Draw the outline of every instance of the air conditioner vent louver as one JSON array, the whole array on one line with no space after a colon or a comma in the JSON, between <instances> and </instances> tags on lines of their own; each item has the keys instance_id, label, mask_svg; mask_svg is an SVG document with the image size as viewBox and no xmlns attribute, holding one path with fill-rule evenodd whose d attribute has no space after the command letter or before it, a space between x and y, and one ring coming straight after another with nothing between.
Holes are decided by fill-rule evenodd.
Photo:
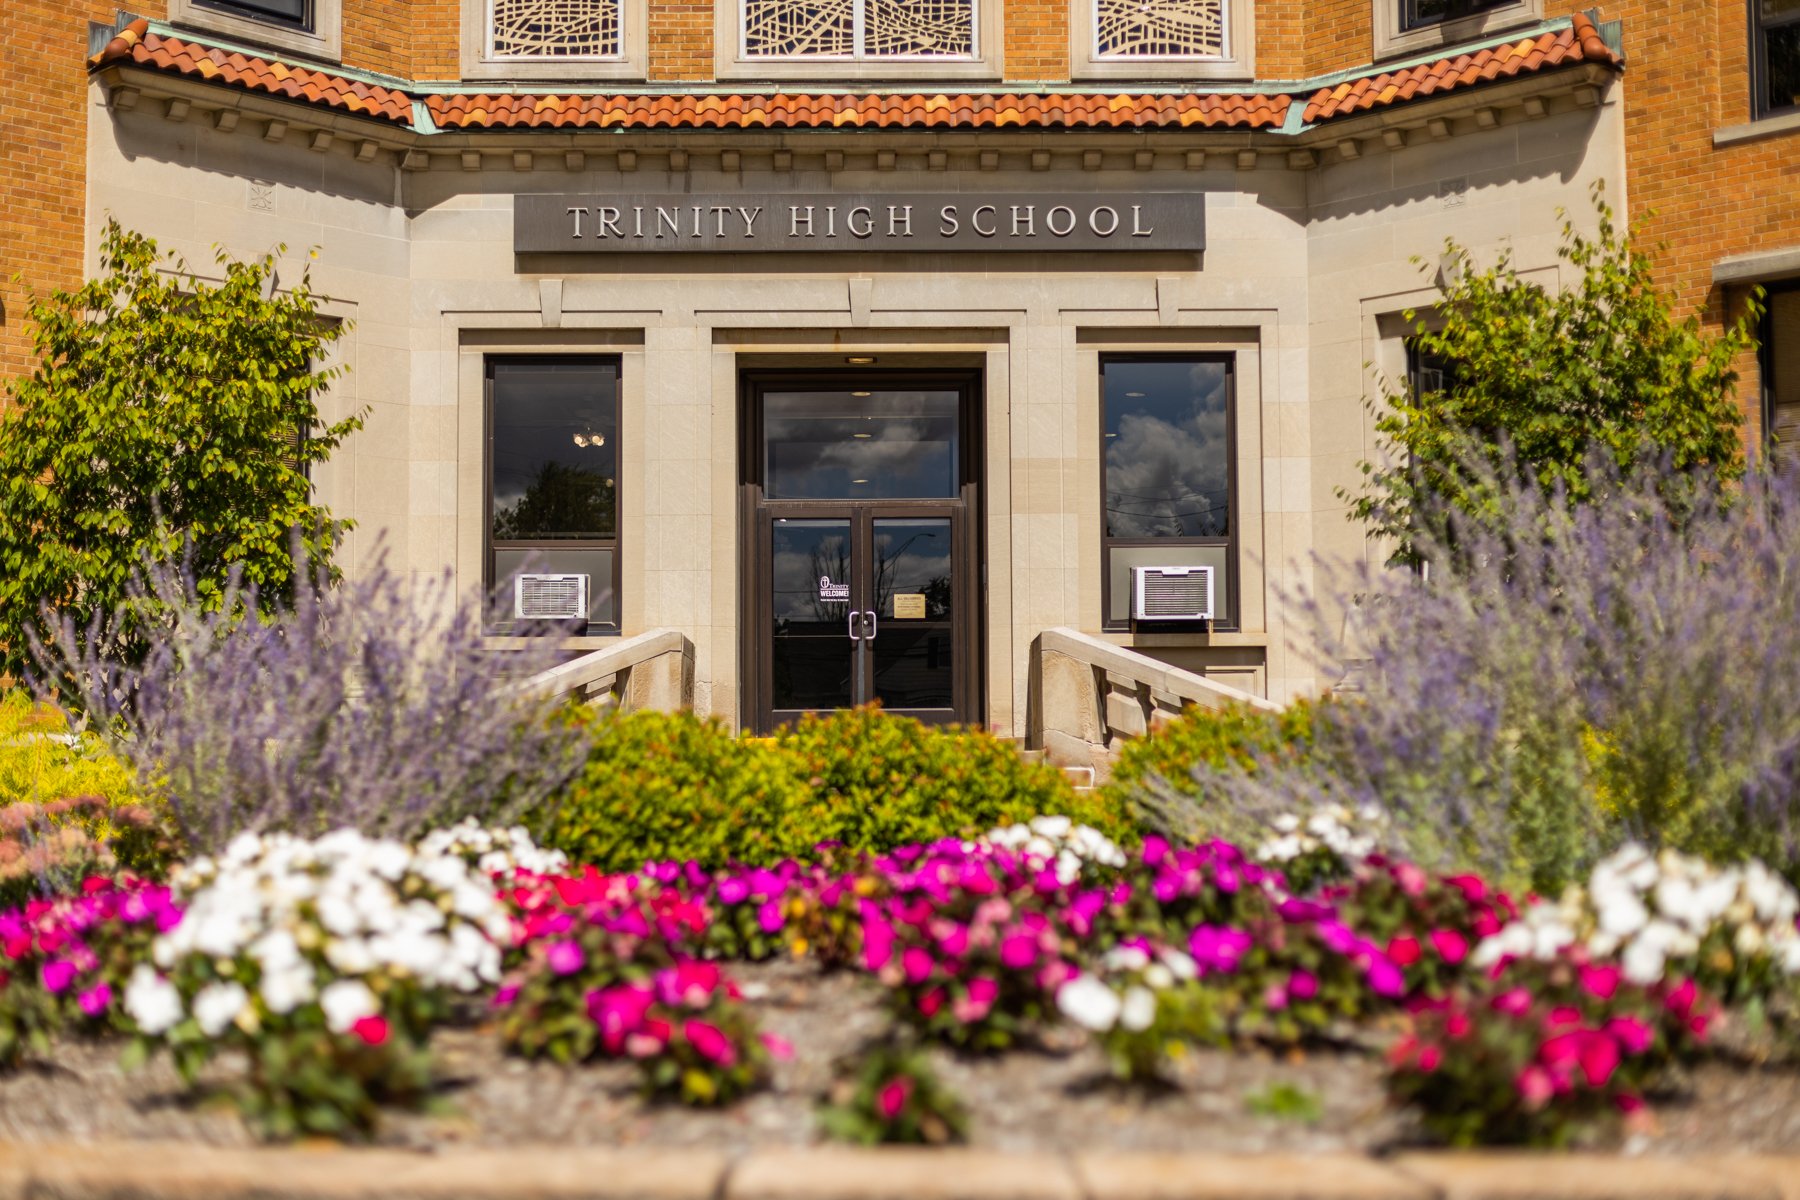
<instances>
[{"instance_id":1,"label":"air conditioner vent louver","mask_svg":"<svg viewBox=\"0 0 1800 1200\"><path fill-rule=\"evenodd\" d=\"M581 619L587 616L590 575L586 574L553 574L527 573L515 576L515 617L524 620L556 620Z\"/></svg>"},{"instance_id":2,"label":"air conditioner vent louver","mask_svg":"<svg viewBox=\"0 0 1800 1200\"><path fill-rule=\"evenodd\" d=\"M1214 580L1212 566L1132 567L1132 610L1134 619L1161 621L1211 621L1214 614Z\"/></svg>"}]
</instances>

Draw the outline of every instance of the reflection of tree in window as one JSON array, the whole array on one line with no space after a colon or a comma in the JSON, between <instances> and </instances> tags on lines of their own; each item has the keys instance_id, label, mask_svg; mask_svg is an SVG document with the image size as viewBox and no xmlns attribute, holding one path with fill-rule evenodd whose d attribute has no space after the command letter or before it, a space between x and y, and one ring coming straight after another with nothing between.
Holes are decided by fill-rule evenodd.
<instances>
[{"instance_id":1,"label":"reflection of tree in window","mask_svg":"<svg viewBox=\"0 0 1800 1200\"><path fill-rule=\"evenodd\" d=\"M614 533L616 506L616 480L588 469L553 460L541 463L535 477L518 500L506 506L496 506L493 516L493 535L496 540L521 540L537 538L575 539L608 537Z\"/></svg>"}]
</instances>

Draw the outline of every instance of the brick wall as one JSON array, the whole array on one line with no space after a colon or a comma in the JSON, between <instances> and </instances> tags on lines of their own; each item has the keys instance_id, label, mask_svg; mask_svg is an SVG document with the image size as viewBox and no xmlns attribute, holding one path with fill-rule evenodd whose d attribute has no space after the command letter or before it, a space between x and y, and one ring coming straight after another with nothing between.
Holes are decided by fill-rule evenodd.
<instances>
[{"instance_id":1,"label":"brick wall","mask_svg":"<svg viewBox=\"0 0 1800 1200\"><path fill-rule=\"evenodd\" d=\"M86 81L81 68L89 19L111 22L117 6L95 0L9 0L6 6L8 31L0 64L5 119L0 121L0 380L24 372L31 361L24 312L26 290L44 291L80 282L86 222L84 174Z\"/></svg>"}]
</instances>

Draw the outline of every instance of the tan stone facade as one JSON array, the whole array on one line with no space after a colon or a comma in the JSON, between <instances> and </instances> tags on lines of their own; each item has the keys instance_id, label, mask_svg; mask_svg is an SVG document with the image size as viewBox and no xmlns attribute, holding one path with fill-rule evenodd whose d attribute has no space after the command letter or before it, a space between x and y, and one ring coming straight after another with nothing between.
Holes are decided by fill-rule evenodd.
<instances>
[{"instance_id":1,"label":"tan stone facade","mask_svg":"<svg viewBox=\"0 0 1800 1200\"><path fill-rule=\"evenodd\" d=\"M8 125L5 238L32 287L69 284L92 265L96 229L109 214L203 265L219 246L244 256L285 244L284 274L309 266L331 313L355 323L339 350L350 371L331 397L334 416L366 408L369 422L315 478L324 502L358 522L351 557L363 562L379 543L404 567L480 586L486 563L484 364L495 355L606 354L619 360L619 632L675 629L691 640L695 706L746 721L742 378L756 368L842 367L847 359L979 372L979 711L969 715L1011 735L1032 728L1035 642L1051 628L1080 630L1256 695L1282 700L1327 686L1284 599L1310 586L1314 555L1356 559L1368 551L1341 498L1374 450L1364 398L1405 368L1401 313L1434 299L1432 269L1448 236L1490 255L1509 245L1522 269L1555 283L1559 207L1583 220L1593 182L1665 211L1654 231L1681 238L1666 259L1684 296L1707 297L1713 263L1730 254L1800 245L1785 136L1711 148L1713 126L1742 122L1731 56L1674 59L1659 28L1722 47L1735 34L1721 4L1623 5L1626 70L1520 75L1308 128L1295 109L1281 127L753 128L444 129L380 122L214 81L116 63L83 75L84 19L53 0L23 0L41 55L22 65L25 119ZM1206 212L1203 254L1112 253L614 256L515 254L513 212L519 195L654 193L876 196L902 190L945 194L1178 192ZM1100 365L1108 355L1221 354L1232 366L1235 628L1210 632L1103 632ZM413 91L456 90L467 38L464 4L342 0L342 67ZM1371 64L1379 52L1375 0L1249 3L1258 78L1291 80ZM992 83L837 82L812 90L1007 91L1071 81L1069 4L1018 0L1005 6ZM685 0L649 3L646 83L605 83L620 93L706 85L718 67L718 8ZM1565 1L1524 2L1475 35L1482 46L1568 15ZM6 284L0 372L25 368L19 292ZM1091 84L1125 97L1188 86L1164 80ZM1670 98L1675 80L1697 81L1706 102ZM1732 196L1750 196L1754 213L1724 213Z\"/></svg>"}]
</instances>

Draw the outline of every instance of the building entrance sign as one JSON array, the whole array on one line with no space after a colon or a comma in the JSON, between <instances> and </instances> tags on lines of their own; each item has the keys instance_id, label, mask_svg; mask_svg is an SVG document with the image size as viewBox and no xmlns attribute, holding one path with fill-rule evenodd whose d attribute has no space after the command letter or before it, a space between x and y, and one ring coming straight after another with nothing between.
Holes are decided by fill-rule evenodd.
<instances>
[{"instance_id":1,"label":"building entrance sign","mask_svg":"<svg viewBox=\"0 0 1800 1200\"><path fill-rule=\"evenodd\" d=\"M855 251L910 252L975 251L1201 251L1205 245L1205 206L1203 193L1136 192L1111 194L1027 193L901 193L881 195L751 194L610 194L522 195L515 198L515 253L625 253Z\"/></svg>"}]
</instances>

